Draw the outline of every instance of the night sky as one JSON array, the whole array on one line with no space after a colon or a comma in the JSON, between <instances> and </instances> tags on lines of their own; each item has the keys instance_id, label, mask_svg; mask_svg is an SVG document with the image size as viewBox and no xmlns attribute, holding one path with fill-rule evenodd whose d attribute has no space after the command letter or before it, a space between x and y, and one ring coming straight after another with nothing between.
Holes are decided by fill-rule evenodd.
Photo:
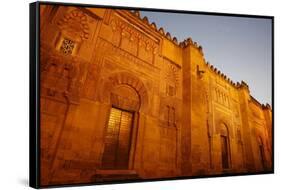
<instances>
[{"instance_id":1,"label":"night sky","mask_svg":"<svg viewBox=\"0 0 281 190\"><path fill-rule=\"evenodd\" d=\"M272 55L271 57L272 46L271 39L272 35L270 19L258 18L233 17L225 16L200 15L196 14L169 13L157 12L141 11L142 17L147 16L150 23L155 22L158 28L163 27L166 32L170 32L171 36L177 38L179 43L180 42L190 37L200 45L203 47L205 58L209 63L213 65L225 74L236 83L242 80L246 82L249 86L251 95L263 104L268 103L272 105L271 101L272 81Z\"/></svg>"}]
</instances>

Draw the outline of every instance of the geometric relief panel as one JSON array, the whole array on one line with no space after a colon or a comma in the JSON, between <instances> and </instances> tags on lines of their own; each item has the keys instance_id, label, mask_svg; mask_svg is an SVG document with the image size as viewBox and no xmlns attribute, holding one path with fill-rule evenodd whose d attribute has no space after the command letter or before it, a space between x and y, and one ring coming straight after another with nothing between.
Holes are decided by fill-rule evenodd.
<instances>
[{"instance_id":1,"label":"geometric relief panel","mask_svg":"<svg viewBox=\"0 0 281 190\"><path fill-rule=\"evenodd\" d=\"M223 90L219 87L218 86L214 88L214 91L215 101L225 107L229 107L230 106L230 102L228 92L227 92Z\"/></svg>"}]
</instances>

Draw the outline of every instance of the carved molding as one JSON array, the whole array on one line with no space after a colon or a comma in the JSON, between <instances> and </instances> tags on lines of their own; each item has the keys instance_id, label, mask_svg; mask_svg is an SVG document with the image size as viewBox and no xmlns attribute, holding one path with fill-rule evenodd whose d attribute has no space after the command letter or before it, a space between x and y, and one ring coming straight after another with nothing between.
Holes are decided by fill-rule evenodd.
<instances>
[{"instance_id":1,"label":"carved molding","mask_svg":"<svg viewBox=\"0 0 281 190\"><path fill-rule=\"evenodd\" d=\"M110 97L111 99L112 90L116 87L120 85L127 85L134 89L137 93L140 98L140 111L144 111L145 112L149 111L148 109L149 99L147 89L142 81L133 75L129 73L125 72L116 72L118 73L113 73L108 76L103 82L100 87L102 89L98 90L99 94L99 100L106 103L111 103Z\"/></svg>"},{"instance_id":2,"label":"carved molding","mask_svg":"<svg viewBox=\"0 0 281 190\"><path fill-rule=\"evenodd\" d=\"M147 62L151 64L154 64L155 58L155 56L158 52L159 47L158 42L156 42L139 31L128 23L127 23L116 16L113 16L110 22L110 25L115 36L119 34L120 36L119 43L118 47L130 52L130 53ZM121 45L125 42L123 41L127 41L127 43L131 43L131 46L135 46L136 50L132 52L132 47L130 48Z\"/></svg>"},{"instance_id":3,"label":"carved molding","mask_svg":"<svg viewBox=\"0 0 281 190\"><path fill-rule=\"evenodd\" d=\"M124 21L123 21L116 16L113 16L111 20L110 19L110 24L113 30L116 31L116 30L124 32L126 31L127 32L132 36L133 36L139 39L143 42L145 42L145 44L153 49L154 48L158 47L158 44L153 40L149 38L145 35L138 31L128 23L127 23Z\"/></svg>"},{"instance_id":4,"label":"carved molding","mask_svg":"<svg viewBox=\"0 0 281 190\"><path fill-rule=\"evenodd\" d=\"M111 56L107 58L109 58L112 60L124 60L129 64L134 64L134 65L139 67L144 68L149 72L150 71L157 72L160 70L154 66L150 63L143 60L117 47L103 39L99 38L97 42L97 44L96 48L98 52L97 53L100 57L101 58L109 55ZM112 58L115 57L116 59Z\"/></svg>"},{"instance_id":5,"label":"carved molding","mask_svg":"<svg viewBox=\"0 0 281 190\"><path fill-rule=\"evenodd\" d=\"M219 86L215 86L213 90L214 90L214 92L215 98L214 98L216 102L222 105L227 108L230 108L230 99L228 93L220 88Z\"/></svg>"},{"instance_id":6,"label":"carved molding","mask_svg":"<svg viewBox=\"0 0 281 190\"><path fill-rule=\"evenodd\" d=\"M68 13L62 18L57 22L58 25L61 30L66 32L77 39L86 40L89 38L89 30L88 20L86 14L82 12L82 11L78 9L74 9Z\"/></svg>"},{"instance_id":7,"label":"carved molding","mask_svg":"<svg viewBox=\"0 0 281 190\"><path fill-rule=\"evenodd\" d=\"M165 76L164 77L168 84L172 84L176 89L176 92L179 85L179 69L175 66L172 64L168 63L164 65L166 66L165 72Z\"/></svg>"},{"instance_id":8,"label":"carved molding","mask_svg":"<svg viewBox=\"0 0 281 190\"><path fill-rule=\"evenodd\" d=\"M223 124L227 127L229 136L232 138L233 138L236 136L232 133L234 133L233 128L232 122L231 122L230 118L224 115L218 115L218 112L216 117L218 117L215 122L216 134L220 134L220 126Z\"/></svg>"}]
</instances>

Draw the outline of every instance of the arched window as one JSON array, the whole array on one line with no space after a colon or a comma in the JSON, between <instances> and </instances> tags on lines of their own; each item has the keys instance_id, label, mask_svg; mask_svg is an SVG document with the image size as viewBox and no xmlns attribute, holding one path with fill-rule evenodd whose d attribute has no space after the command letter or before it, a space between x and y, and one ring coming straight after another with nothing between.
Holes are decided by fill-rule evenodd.
<instances>
[{"instance_id":1,"label":"arched window","mask_svg":"<svg viewBox=\"0 0 281 190\"><path fill-rule=\"evenodd\" d=\"M229 159L230 161L229 155L230 151L229 150L229 136L227 126L225 124L221 124L220 129L221 148L221 157L222 167L223 169L227 169L230 168Z\"/></svg>"}]
</instances>

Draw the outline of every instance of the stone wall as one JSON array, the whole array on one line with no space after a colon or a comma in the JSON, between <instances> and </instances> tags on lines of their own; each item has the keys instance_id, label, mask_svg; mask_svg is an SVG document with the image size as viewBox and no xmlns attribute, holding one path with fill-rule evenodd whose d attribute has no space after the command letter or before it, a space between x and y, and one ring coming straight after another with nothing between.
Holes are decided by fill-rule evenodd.
<instances>
[{"instance_id":1,"label":"stone wall","mask_svg":"<svg viewBox=\"0 0 281 190\"><path fill-rule=\"evenodd\" d=\"M102 172L102 159L105 147L105 140L111 106L134 112L134 119L132 125L131 141L127 171L133 171L136 176L142 179L234 173L267 171L272 169L271 156L272 151L271 146L271 107L261 105L250 96L249 89L245 83L235 84L219 71L206 63L201 46L189 39L179 43L160 27L159 31L154 23L150 24L147 18L139 19L139 13L124 10L112 9L41 5L40 10L40 70L41 84L40 93L41 103L40 107L41 137L41 185L76 183L87 183L97 181L97 173ZM228 168L223 168L221 139L227 139L225 148ZM118 172L123 175L125 171L111 169L112 174ZM259 155L262 146L263 156ZM127 92L124 88L131 89Z\"/></svg>"}]
</instances>

